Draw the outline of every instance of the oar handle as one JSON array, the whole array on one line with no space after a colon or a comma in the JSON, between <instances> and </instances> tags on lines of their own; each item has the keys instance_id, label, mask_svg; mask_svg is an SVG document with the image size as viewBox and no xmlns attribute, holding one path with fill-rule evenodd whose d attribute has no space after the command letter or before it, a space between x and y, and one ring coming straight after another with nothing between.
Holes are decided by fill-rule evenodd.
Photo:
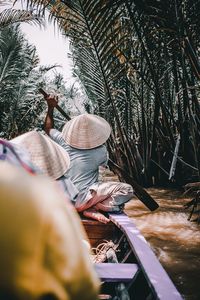
<instances>
[{"instance_id":1,"label":"oar handle","mask_svg":"<svg viewBox=\"0 0 200 300\"><path fill-rule=\"evenodd\" d=\"M66 114L64 110L63 110L57 103L56 108L68 121L71 120L70 116ZM45 98L49 96L49 94L48 94L41 88L39 88L39 91L44 97Z\"/></svg>"},{"instance_id":2,"label":"oar handle","mask_svg":"<svg viewBox=\"0 0 200 300\"><path fill-rule=\"evenodd\" d=\"M38 90L44 97L48 97L48 94L41 88L38 89Z\"/></svg>"},{"instance_id":3,"label":"oar handle","mask_svg":"<svg viewBox=\"0 0 200 300\"><path fill-rule=\"evenodd\" d=\"M71 119L69 116L70 115L67 115L63 109L62 109L57 103L56 108L69 122Z\"/></svg>"}]
</instances>

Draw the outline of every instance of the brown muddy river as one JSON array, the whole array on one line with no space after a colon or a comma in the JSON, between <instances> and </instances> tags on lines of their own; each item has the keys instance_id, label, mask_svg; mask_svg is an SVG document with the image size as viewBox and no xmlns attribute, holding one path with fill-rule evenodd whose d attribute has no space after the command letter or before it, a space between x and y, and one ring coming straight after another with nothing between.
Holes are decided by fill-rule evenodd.
<instances>
[{"instance_id":1,"label":"brown muddy river","mask_svg":"<svg viewBox=\"0 0 200 300\"><path fill-rule=\"evenodd\" d=\"M200 224L188 221L189 211L184 209L183 205L193 198L180 198L180 192L169 190L152 188L147 190L149 193L160 205L159 209L154 212L150 212L139 200L132 200L126 204L126 212L132 219L149 243L163 266L185 300L200 300Z\"/></svg>"}]
</instances>

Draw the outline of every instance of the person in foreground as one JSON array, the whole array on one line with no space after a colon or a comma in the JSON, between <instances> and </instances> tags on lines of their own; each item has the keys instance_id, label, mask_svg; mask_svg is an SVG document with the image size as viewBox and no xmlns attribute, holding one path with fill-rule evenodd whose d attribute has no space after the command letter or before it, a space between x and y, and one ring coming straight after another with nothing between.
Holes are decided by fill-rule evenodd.
<instances>
[{"instance_id":1,"label":"person in foreground","mask_svg":"<svg viewBox=\"0 0 200 300\"><path fill-rule=\"evenodd\" d=\"M67 122L62 129L62 133L55 129L54 130L53 111L57 104L57 98L50 95L45 98L48 105L47 117L46 115L44 127L47 134L67 151L70 157L70 166L65 176L71 180L78 190L78 195L72 200L75 202L75 206L78 212L82 212L84 216L99 220L101 222L106 223L110 221L102 212L120 212L123 208L125 203L131 199L134 195L133 189L129 184L118 182L98 182L99 172L99 166L107 166L108 154L105 144L110 135L111 131L110 126L106 120L98 116L91 114L82 114Z\"/></svg>"},{"instance_id":2,"label":"person in foreground","mask_svg":"<svg viewBox=\"0 0 200 300\"><path fill-rule=\"evenodd\" d=\"M89 251L83 244L82 239L86 238L78 216L72 205L67 205L63 197L63 193L57 187L52 180L41 175L39 176L30 174L25 170L18 166L13 165L7 161L0 161L0 247L1 251L0 260L0 299L26 300L94 300L98 298L99 285L99 281L90 260Z\"/></svg>"}]
</instances>

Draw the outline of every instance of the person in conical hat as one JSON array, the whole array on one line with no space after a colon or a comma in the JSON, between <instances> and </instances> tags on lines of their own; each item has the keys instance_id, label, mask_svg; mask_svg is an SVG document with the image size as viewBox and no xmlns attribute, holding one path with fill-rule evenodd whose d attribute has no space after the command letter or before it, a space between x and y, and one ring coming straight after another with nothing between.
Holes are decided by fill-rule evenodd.
<instances>
[{"instance_id":1,"label":"person in conical hat","mask_svg":"<svg viewBox=\"0 0 200 300\"><path fill-rule=\"evenodd\" d=\"M56 186L53 180L45 176L34 176L7 161L0 161L0 247L1 251L0 260L0 299L5 300L13 299L28 300L54 299L61 300L95 300L98 298L99 282L90 258L90 253L87 247L83 244L83 240L87 239L84 229L74 208L70 203L66 204L64 196Z\"/></svg>"},{"instance_id":2,"label":"person in conical hat","mask_svg":"<svg viewBox=\"0 0 200 300\"><path fill-rule=\"evenodd\" d=\"M26 151L29 155L29 159L32 164L38 172L40 172L53 179L58 181L65 193L67 197L71 200L77 196L78 191L74 185L69 178L65 178L64 174L66 173L70 165L70 159L68 153L59 145L47 136L37 131L30 131L19 136L15 138L10 141L14 147L20 147Z\"/></svg>"},{"instance_id":3,"label":"person in conical hat","mask_svg":"<svg viewBox=\"0 0 200 300\"><path fill-rule=\"evenodd\" d=\"M109 220L102 212L106 211L113 212L118 212L122 210L124 206L124 204L132 198L134 194L133 189L129 184L118 182L99 182L99 167L107 167L108 157L108 153L105 144L111 133L111 128L108 122L103 118L93 114L82 114L73 118L65 124L61 132L53 128L54 127L53 114L54 109L57 105L57 97L48 94L45 98L48 105L48 109L45 121L44 128L47 134L56 142L64 148L70 157L70 166L65 176L71 180L78 190L78 194L74 200L77 211L88 217L93 218L105 223L109 222Z\"/></svg>"},{"instance_id":4,"label":"person in conical hat","mask_svg":"<svg viewBox=\"0 0 200 300\"><path fill-rule=\"evenodd\" d=\"M28 152L31 161L33 165L34 165L46 175L49 176L55 180L59 178L66 172L69 167L70 163L70 159L68 153L60 146L47 136L37 131L33 131L27 132L12 139L11 142L15 145L20 146Z\"/></svg>"}]
</instances>

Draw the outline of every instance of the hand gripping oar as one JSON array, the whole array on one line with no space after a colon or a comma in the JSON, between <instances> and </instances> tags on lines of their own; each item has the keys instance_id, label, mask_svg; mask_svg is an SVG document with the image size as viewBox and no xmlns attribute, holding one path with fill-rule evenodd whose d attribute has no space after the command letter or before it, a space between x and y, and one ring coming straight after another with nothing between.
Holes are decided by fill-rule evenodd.
<instances>
[{"instance_id":1,"label":"hand gripping oar","mask_svg":"<svg viewBox=\"0 0 200 300\"><path fill-rule=\"evenodd\" d=\"M71 119L59 105L57 103L56 107L57 109L68 121L71 120ZM39 92L44 96L44 98L48 97L48 94L41 88L39 88Z\"/></svg>"},{"instance_id":2,"label":"hand gripping oar","mask_svg":"<svg viewBox=\"0 0 200 300\"><path fill-rule=\"evenodd\" d=\"M140 201L150 210L152 211L156 210L159 206L157 202L148 194L146 190L141 187L138 183L136 183L132 177L128 175L126 171L124 170L110 159L109 160L109 165L110 165L114 168L119 170L127 179L128 177L128 183L133 187L135 194ZM71 120L70 116L67 115L62 108L58 105L56 105L57 110L65 117L68 121ZM49 95L41 88L40 87L39 92L41 92L45 98Z\"/></svg>"}]
</instances>

